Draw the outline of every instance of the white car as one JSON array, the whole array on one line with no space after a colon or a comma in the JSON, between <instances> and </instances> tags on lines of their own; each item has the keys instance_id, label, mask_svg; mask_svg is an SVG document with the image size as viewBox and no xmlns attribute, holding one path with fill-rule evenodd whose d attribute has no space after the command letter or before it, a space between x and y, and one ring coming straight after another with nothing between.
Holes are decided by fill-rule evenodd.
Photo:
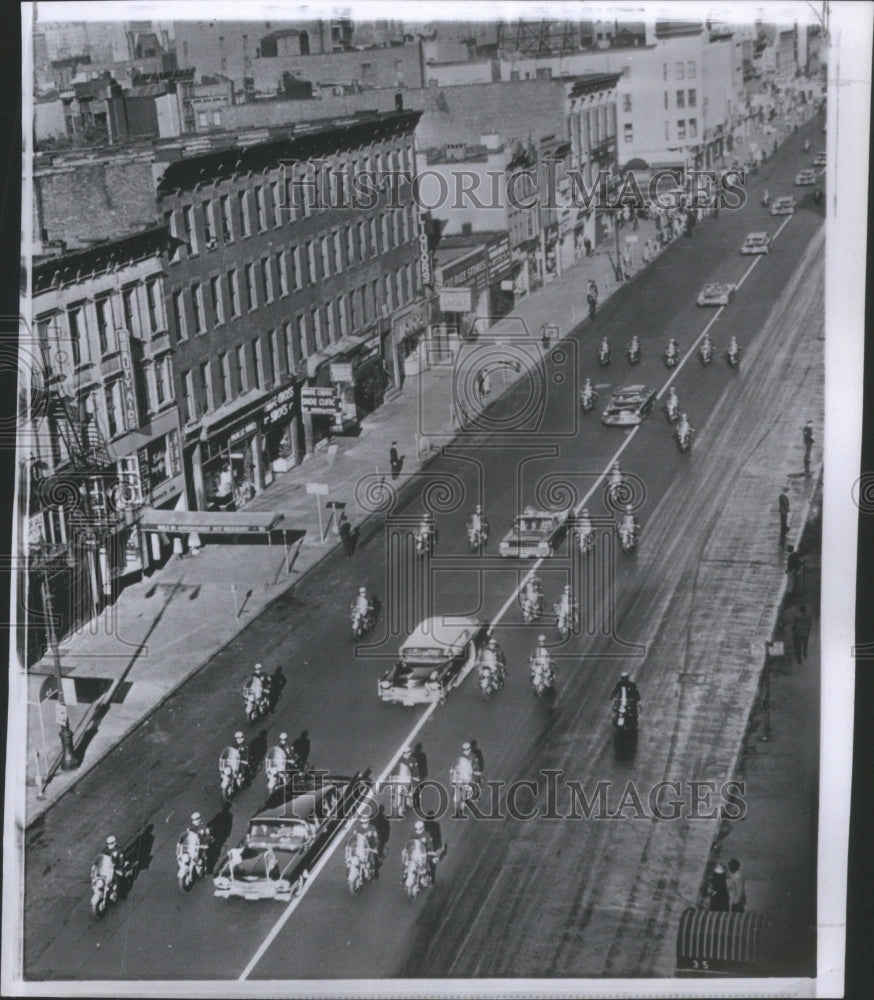
<instances>
[{"instance_id":1,"label":"white car","mask_svg":"<svg viewBox=\"0 0 874 1000\"><path fill-rule=\"evenodd\" d=\"M727 306L736 293L736 288L734 284L715 283L711 283L704 286L697 299L698 306Z\"/></svg>"},{"instance_id":2,"label":"white car","mask_svg":"<svg viewBox=\"0 0 874 1000\"><path fill-rule=\"evenodd\" d=\"M817 178L817 174L815 170L810 168L802 170L796 175L794 182L796 186L807 186L816 184Z\"/></svg>"},{"instance_id":3,"label":"white car","mask_svg":"<svg viewBox=\"0 0 874 1000\"><path fill-rule=\"evenodd\" d=\"M827 155L826 151L819 151L816 155L813 162L815 166L826 166L827 162Z\"/></svg>"},{"instance_id":4,"label":"white car","mask_svg":"<svg viewBox=\"0 0 874 1000\"><path fill-rule=\"evenodd\" d=\"M740 254L765 254L769 252L771 240L769 233L762 231L748 233L740 250Z\"/></svg>"},{"instance_id":5,"label":"white car","mask_svg":"<svg viewBox=\"0 0 874 1000\"><path fill-rule=\"evenodd\" d=\"M770 215L774 216L783 215L790 215L794 214L796 203L795 199L790 196L784 196L773 201L770 211Z\"/></svg>"}]
</instances>

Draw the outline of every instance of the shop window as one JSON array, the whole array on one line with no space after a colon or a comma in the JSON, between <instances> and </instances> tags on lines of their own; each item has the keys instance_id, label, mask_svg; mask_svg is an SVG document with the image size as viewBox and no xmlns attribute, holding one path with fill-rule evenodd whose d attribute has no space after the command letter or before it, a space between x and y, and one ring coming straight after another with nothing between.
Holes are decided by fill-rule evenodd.
<instances>
[{"instance_id":1,"label":"shop window","mask_svg":"<svg viewBox=\"0 0 874 1000\"><path fill-rule=\"evenodd\" d=\"M242 394L248 390L245 350L243 345L238 345L235 349L235 354L237 383Z\"/></svg>"},{"instance_id":2,"label":"shop window","mask_svg":"<svg viewBox=\"0 0 874 1000\"><path fill-rule=\"evenodd\" d=\"M101 355L116 349L112 318L111 302L108 296L95 300L95 308L99 341Z\"/></svg>"},{"instance_id":3,"label":"shop window","mask_svg":"<svg viewBox=\"0 0 874 1000\"><path fill-rule=\"evenodd\" d=\"M173 291L171 299L177 339L180 342L187 340L187 332L185 316L183 296L181 290Z\"/></svg>"},{"instance_id":4,"label":"shop window","mask_svg":"<svg viewBox=\"0 0 874 1000\"><path fill-rule=\"evenodd\" d=\"M233 241L233 226L232 215L230 207L230 197L227 195L221 197L220 201L220 205L222 225L222 237L225 242L229 243Z\"/></svg>"},{"instance_id":5,"label":"shop window","mask_svg":"<svg viewBox=\"0 0 874 1000\"><path fill-rule=\"evenodd\" d=\"M220 282L218 275L210 278L210 286L212 306L215 323L217 325L224 323L224 316Z\"/></svg>"}]
</instances>

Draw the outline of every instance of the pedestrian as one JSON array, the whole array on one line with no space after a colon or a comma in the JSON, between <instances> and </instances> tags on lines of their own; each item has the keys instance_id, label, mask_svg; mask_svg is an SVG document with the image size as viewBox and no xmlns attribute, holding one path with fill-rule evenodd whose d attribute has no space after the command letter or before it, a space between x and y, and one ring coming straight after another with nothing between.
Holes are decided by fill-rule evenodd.
<instances>
[{"instance_id":1,"label":"pedestrian","mask_svg":"<svg viewBox=\"0 0 874 1000\"><path fill-rule=\"evenodd\" d=\"M799 585L800 579L801 559L799 554L792 545L787 545L787 551L788 555L787 560L786 572L788 580L787 596L793 597L800 589Z\"/></svg>"},{"instance_id":2,"label":"pedestrian","mask_svg":"<svg viewBox=\"0 0 874 1000\"><path fill-rule=\"evenodd\" d=\"M594 279L590 279L588 284L587 299L589 310L589 315L590 321L594 319L596 314L598 295L598 289Z\"/></svg>"},{"instance_id":3,"label":"pedestrian","mask_svg":"<svg viewBox=\"0 0 874 1000\"><path fill-rule=\"evenodd\" d=\"M806 609L806 605L801 605L797 614L794 618L792 624L792 633L795 656L798 664L807 657L809 637L813 623L812 618Z\"/></svg>"},{"instance_id":4,"label":"pedestrian","mask_svg":"<svg viewBox=\"0 0 874 1000\"><path fill-rule=\"evenodd\" d=\"M301 767L306 767L309 760L311 745L307 730L303 730L300 736L292 742L292 750L300 763Z\"/></svg>"},{"instance_id":5,"label":"pedestrian","mask_svg":"<svg viewBox=\"0 0 874 1000\"><path fill-rule=\"evenodd\" d=\"M397 479L401 471L403 460L398 454L396 441L392 441L390 449L390 465L391 467L392 479Z\"/></svg>"},{"instance_id":6,"label":"pedestrian","mask_svg":"<svg viewBox=\"0 0 874 1000\"><path fill-rule=\"evenodd\" d=\"M348 558L354 553L354 544L350 522L346 517L345 513L341 512L339 524L339 534Z\"/></svg>"},{"instance_id":7,"label":"pedestrian","mask_svg":"<svg viewBox=\"0 0 874 1000\"><path fill-rule=\"evenodd\" d=\"M728 873L727 880L730 908L730 912L737 913L743 913L746 905L745 880L741 870L741 863L733 857L728 864Z\"/></svg>"},{"instance_id":8,"label":"pedestrian","mask_svg":"<svg viewBox=\"0 0 874 1000\"><path fill-rule=\"evenodd\" d=\"M473 762L473 767L475 774L483 775L484 769L484 756L479 747L476 739L469 740L471 751L471 755Z\"/></svg>"},{"instance_id":9,"label":"pedestrian","mask_svg":"<svg viewBox=\"0 0 874 1000\"><path fill-rule=\"evenodd\" d=\"M788 522L790 506L789 499L789 487L784 487L778 501L780 518L780 525L781 535L785 535L788 530Z\"/></svg>"},{"instance_id":10,"label":"pedestrian","mask_svg":"<svg viewBox=\"0 0 874 1000\"><path fill-rule=\"evenodd\" d=\"M724 865L717 863L712 872L708 889L709 907L710 911L729 912L729 897L727 881L727 872Z\"/></svg>"},{"instance_id":11,"label":"pedestrian","mask_svg":"<svg viewBox=\"0 0 874 1000\"><path fill-rule=\"evenodd\" d=\"M813 432L813 422L809 419L802 431L805 451L804 460L805 471L809 471L809 467L812 447L814 441Z\"/></svg>"}]
</instances>

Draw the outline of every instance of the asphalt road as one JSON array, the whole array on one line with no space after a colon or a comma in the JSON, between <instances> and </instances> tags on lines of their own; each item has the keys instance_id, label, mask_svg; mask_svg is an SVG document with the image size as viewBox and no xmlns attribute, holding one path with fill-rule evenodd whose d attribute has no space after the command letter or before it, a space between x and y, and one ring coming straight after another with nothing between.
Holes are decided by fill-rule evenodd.
<instances>
[{"instance_id":1,"label":"asphalt road","mask_svg":"<svg viewBox=\"0 0 874 1000\"><path fill-rule=\"evenodd\" d=\"M687 351L713 314L694 305L699 287L709 280L740 281L751 263L736 252L748 231L778 227L758 203L765 185L773 196L804 191L799 209L710 330L718 354L733 333L745 348L739 376L719 358L707 371L692 357L673 381L698 435L691 456L679 455L659 406L626 445L620 464L639 478L642 545L631 558L581 561L562 550L540 570L549 606L568 580L583 598L584 631L561 645L554 625L523 626L513 603L495 631L510 666L507 686L486 704L470 679L433 714L417 737L427 754L429 775L444 781L464 739L479 739L489 780L543 780L542 768L560 768L591 792L598 780L650 785L670 773L694 779L714 777L722 750L721 724L731 693L687 685L678 696L677 657L689 656L688 606L704 583L696 577L703 547L748 453L748 442L787 400L780 381L797 343L822 321L821 278L805 277L793 308L765 323L823 220L810 188L792 189L791 178L821 144L820 119L813 120L749 181L747 207L695 228L693 239L680 239L577 331L545 363L543 412L527 415L530 386L524 382L493 406L485 429L469 433L427 470L426 492L436 509L441 542L427 578L402 539L424 506L420 490L404 499L388 520L371 518L353 561L332 555L271 607L131 737L79 783L26 835L25 976L29 979L201 979L413 976L647 975L658 972L655 953L679 902L670 892L671 869L682 855L683 824L663 835L665 824L567 820L440 820L448 848L436 886L411 907L402 895L399 854L412 819L392 824L384 875L355 901L348 898L338 850L262 954L258 949L285 910L284 904L215 899L208 881L184 896L175 887L174 845L191 809L200 809L233 845L266 795L262 774L222 812L217 767L219 753L242 722L241 683L257 659L289 680L272 717L248 731L266 747L283 728L294 737L308 729L314 765L345 775L367 767L379 775L423 712L379 703L376 684L408 629L426 612L496 616L531 563L497 560L497 542L521 505L580 501L628 435L578 411L575 392L582 377L591 375L605 401L612 385L642 381L660 390L669 376L659 357L669 336ZM140 854L140 870L129 898L99 922L88 906L90 861L110 831ZM647 706L636 754L616 755L610 736L608 694L621 668L635 672ZM380 596L384 606L382 645L356 657L348 628L348 604L360 584ZM535 701L523 666L542 628L561 657L557 698ZM463 523L475 503L482 501L491 522L493 536L483 559L467 554ZM597 339L606 333L614 347L614 363L602 372L593 361ZM642 339L643 361L630 371L623 348L633 332ZM594 516L607 514L600 487L587 504ZM809 133L814 149L805 156L800 144Z\"/></svg>"}]
</instances>

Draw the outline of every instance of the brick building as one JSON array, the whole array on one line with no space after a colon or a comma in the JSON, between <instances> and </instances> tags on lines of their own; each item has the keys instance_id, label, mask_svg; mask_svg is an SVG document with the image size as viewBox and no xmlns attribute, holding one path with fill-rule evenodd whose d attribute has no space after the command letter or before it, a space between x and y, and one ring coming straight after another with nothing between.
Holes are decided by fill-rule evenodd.
<instances>
[{"instance_id":1,"label":"brick building","mask_svg":"<svg viewBox=\"0 0 874 1000\"><path fill-rule=\"evenodd\" d=\"M399 338L419 333L416 324L400 323L422 297L419 263L419 221L409 184L354 201L352 179L367 171L414 170L413 133L419 118L417 111L365 115L296 128L294 136L186 157L168 165L159 183L160 209L169 228L186 245L171 259L168 302L174 341L176 388L184 431L184 453L196 508L239 506L314 447L319 439L347 428L381 404L388 381L400 381ZM300 405L304 384L328 389L338 408L336 415L313 415Z\"/></svg>"}]
</instances>

